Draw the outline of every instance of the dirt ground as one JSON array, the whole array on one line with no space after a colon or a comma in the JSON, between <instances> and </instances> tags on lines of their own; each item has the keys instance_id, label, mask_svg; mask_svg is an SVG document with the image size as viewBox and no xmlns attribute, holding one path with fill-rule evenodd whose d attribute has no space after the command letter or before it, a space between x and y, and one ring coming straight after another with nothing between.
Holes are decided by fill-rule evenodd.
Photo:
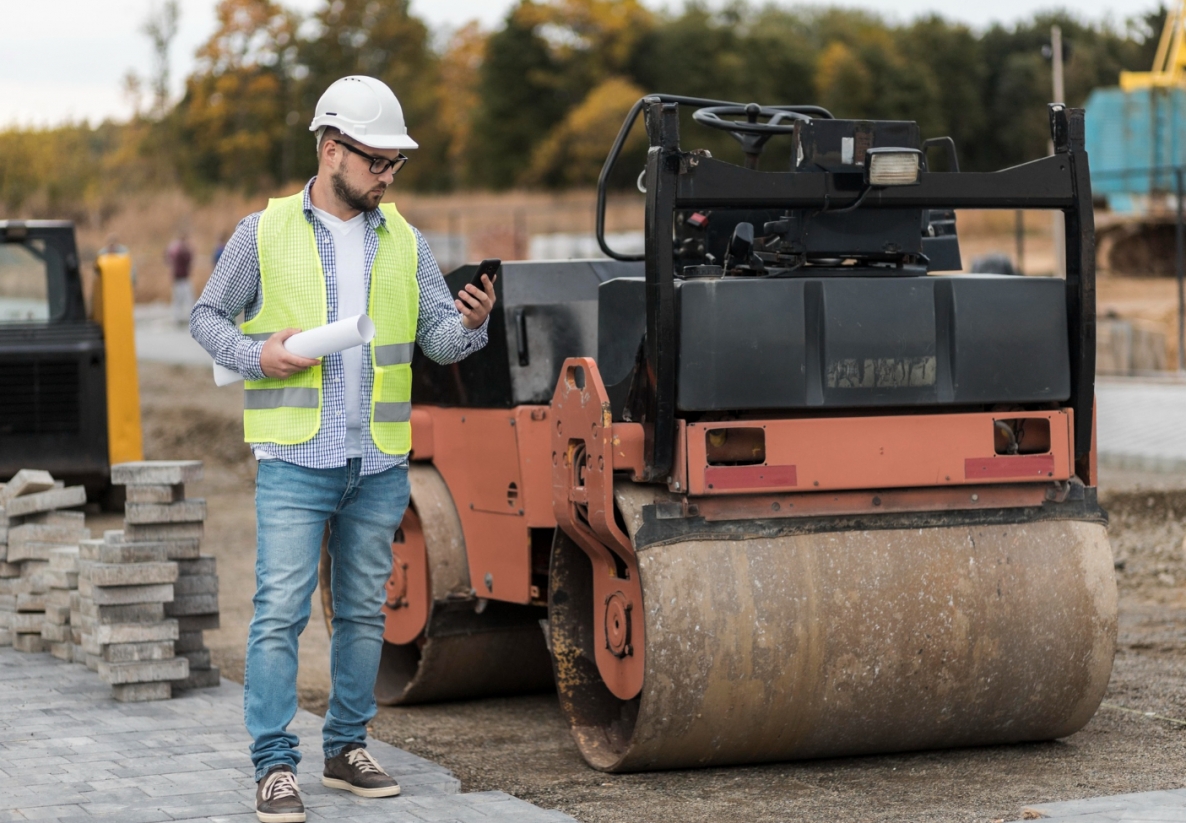
<instances>
[{"instance_id":1,"label":"dirt ground","mask_svg":"<svg viewBox=\"0 0 1186 823\"><path fill-rule=\"evenodd\" d=\"M1019 819L1023 804L1109 794L1183 787L1186 776L1186 477L1112 472L1103 477L1102 490L1110 514L1120 596L1120 640L1111 683L1103 706L1084 730L1064 740L1038 744L761 766L609 776L586 767L570 738L552 694L407 708L382 708L372 724L372 735L443 764L457 773L466 791L503 790L542 806L560 809L587 823L679 821L997 821ZM254 462L240 440L240 390L210 388L206 369L140 364L147 457L204 459L206 479L189 491L210 505L204 550L219 557L222 628L206 635L216 661L228 678L240 680L254 579ZM327 687L327 641L316 594L310 624L301 639L300 682L302 706L323 713ZM92 517L94 528L115 528L118 517ZM317 743L306 740L305 751L315 760Z\"/></svg>"}]
</instances>

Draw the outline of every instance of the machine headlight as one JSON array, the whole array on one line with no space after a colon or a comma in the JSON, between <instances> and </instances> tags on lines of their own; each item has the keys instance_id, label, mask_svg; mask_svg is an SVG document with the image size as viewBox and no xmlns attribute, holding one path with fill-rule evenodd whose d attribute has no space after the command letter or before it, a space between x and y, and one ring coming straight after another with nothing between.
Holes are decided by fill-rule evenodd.
<instances>
[{"instance_id":1,"label":"machine headlight","mask_svg":"<svg viewBox=\"0 0 1186 823\"><path fill-rule=\"evenodd\" d=\"M885 147L867 149L865 160L865 181L869 186L880 187L918 185L921 181L922 154L919 150L906 148Z\"/></svg>"}]
</instances>

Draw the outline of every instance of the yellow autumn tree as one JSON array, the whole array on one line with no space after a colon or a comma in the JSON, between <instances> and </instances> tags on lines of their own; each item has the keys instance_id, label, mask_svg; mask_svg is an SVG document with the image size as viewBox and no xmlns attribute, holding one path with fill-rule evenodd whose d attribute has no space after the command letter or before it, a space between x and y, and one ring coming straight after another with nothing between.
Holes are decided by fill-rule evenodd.
<instances>
[{"instance_id":1,"label":"yellow autumn tree","mask_svg":"<svg viewBox=\"0 0 1186 823\"><path fill-rule=\"evenodd\" d=\"M535 150L523 182L529 185L561 188L595 183L608 152L631 106L644 95L644 91L625 78L611 77L593 89L579 105L570 111L564 119ZM645 131L636 127L631 133L624 148L624 153L631 154L645 142Z\"/></svg>"}]
</instances>

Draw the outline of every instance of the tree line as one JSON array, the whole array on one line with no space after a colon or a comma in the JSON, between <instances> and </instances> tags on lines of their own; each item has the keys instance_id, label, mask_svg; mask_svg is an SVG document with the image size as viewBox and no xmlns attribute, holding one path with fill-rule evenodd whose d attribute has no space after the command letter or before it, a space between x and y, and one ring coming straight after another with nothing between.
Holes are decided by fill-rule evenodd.
<instances>
[{"instance_id":1,"label":"tree line","mask_svg":"<svg viewBox=\"0 0 1186 823\"><path fill-rule=\"evenodd\" d=\"M586 186L593 182L630 105L650 91L768 104L807 103L825 106L840 117L916 120L925 137L951 135L959 148L962 169L993 170L1045 154L1048 134L1045 106L1050 97L1049 30L1060 24L1065 46L1067 103L1079 106L1094 87L1115 85L1120 71L1150 67L1166 10L1111 24L1087 22L1065 13L1043 13L1015 25L976 30L935 15L897 24L871 12L826 7L794 8L735 2L721 9L693 0L676 12L653 12L636 0L520 0L493 32L471 24L442 36L409 11L410 0L330 0L306 17L275 0L220 0L216 31L200 50L180 101L163 101L125 122L0 131L0 201L8 212L87 211L97 217L125 194L149 185L181 185L196 195L220 186L257 190L308 177L316 167L308 123L318 95L336 78L355 73L379 76L396 91L420 148L401 175L400 185L425 191ZM684 142L733 159L741 156L726 134L709 132L686 120ZM628 141L624 168L640 160L646 143L640 125ZM144 30L160 49L162 24L149 21ZM617 185L631 184L634 175L624 173ZM779 162L773 141L770 164Z\"/></svg>"}]
</instances>

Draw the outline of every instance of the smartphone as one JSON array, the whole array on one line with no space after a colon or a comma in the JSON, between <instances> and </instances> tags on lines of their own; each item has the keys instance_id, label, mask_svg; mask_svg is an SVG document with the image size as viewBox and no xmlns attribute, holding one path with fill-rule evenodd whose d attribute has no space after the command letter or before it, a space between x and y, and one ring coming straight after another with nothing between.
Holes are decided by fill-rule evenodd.
<instances>
[{"instance_id":1,"label":"smartphone","mask_svg":"<svg viewBox=\"0 0 1186 823\"><path fill-rule=\"evenodd\" d=\"M485 275L489 276L492 284L497 278L497 274L501 267L501 259L496 258L486 259L481 261L473 278L471 284L480 289L484 289L481 276Z\"/></svg>"}]
</instances>

